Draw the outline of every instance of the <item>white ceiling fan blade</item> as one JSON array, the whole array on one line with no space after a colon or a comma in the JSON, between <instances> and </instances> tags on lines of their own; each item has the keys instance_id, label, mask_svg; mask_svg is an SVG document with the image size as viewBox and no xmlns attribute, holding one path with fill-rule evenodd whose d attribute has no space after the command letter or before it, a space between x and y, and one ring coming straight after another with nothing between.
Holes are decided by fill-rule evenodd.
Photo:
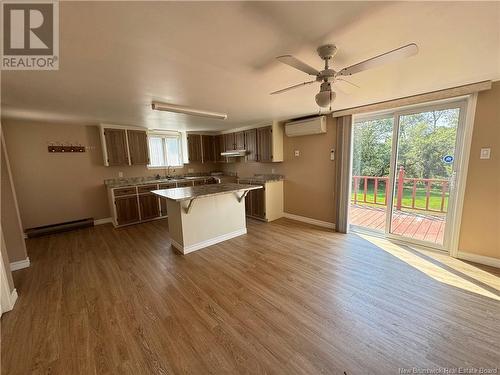
<instances>
[{"instance_id":1,"label":"white ceiling fan blade","mask_svg":"<svg viewBox=\"0 0 500 375\"><path fill-rule=\"evenodd\" d=\"M292 67L293 67L310 75L314 75L315 76L319 74L318 70L290 55L282 55L284 56L280 56L276 57L277 60Z\"/></svg>"},{"instance_id":2,"label":"white ceiling fan blade","mask_svg":"<svg viewBox=\"0 0 500 375\"><path fill-rule=\"evenodd\" d=\"M345 68L339 71L338 75L345 76L351 75L362 71L376 67L380 65L404 58L412 56L418 53L418 46L414 43L412 43L377 56Z\"/></svg>"},{"instance_id":3,"label":"white ceiling fan blade","mask_svg":"<svg viewBox=\"0 0 500 375\"><path fill-rule=\"evenodd\" d=\"M337 78L336 81L339 81L344 82L357 88L360 88L360 86L342 78Z\"/></svg>"},{"instance_id":4,"label":"white ceiling fan blade","mask_svg":"<svg viewBox=\"0 0 500 375\"><path fill-rule=\"evenodd\" d=\"M317 81L314 80L313 81L305 82L294 85L280 90L275 91L269 94L272 95L282 93L299 87L308 85L313 83Z\"/></svg>"}]
</instances>

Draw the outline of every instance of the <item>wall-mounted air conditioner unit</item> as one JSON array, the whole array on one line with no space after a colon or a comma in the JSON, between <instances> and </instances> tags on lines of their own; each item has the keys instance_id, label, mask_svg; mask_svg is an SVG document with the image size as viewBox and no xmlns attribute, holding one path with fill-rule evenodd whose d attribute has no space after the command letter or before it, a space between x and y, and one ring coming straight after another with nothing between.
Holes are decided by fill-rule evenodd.
<instances>
[{"instance_id":1,"label":"wall-mounted air conditioner unit","mask_svg":"<svg viewBox=\"0 0 500 375\"><path fill-rule=\"evenodd\" d=\"M285 124L285 134L289 137L301 136L319 134L326 133L326 116L319 116L311 118L289 122Z\"/></svg>"}]
</instances>

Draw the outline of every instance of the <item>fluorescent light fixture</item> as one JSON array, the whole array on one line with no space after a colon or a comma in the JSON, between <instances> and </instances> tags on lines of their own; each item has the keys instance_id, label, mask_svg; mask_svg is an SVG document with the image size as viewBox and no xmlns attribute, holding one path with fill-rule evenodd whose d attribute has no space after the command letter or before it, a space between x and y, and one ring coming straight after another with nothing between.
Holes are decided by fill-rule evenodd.
<instances>
[{"instance_id":1,"label":"fluorescent light fixture","mask_svg":"<svg viewBox=\"0 0 500 375\"><path fill-rule=\"evenodd\" d=\"M171 112L180 113L191 115L211 118L224 120L227 119L227 114L195 109L177 105L165 103L157 102L152 102L152 109L155 110Z\"/></svg>"}]
</instances>

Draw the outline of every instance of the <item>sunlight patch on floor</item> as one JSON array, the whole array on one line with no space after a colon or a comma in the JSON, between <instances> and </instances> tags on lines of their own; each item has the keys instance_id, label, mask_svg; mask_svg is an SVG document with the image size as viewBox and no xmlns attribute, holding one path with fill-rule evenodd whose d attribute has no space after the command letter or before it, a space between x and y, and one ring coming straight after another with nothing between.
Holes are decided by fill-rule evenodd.
<instances>
[{"instance_id":1,"label":"sunlight patch on floor","mask_svg":"<svg viewBox=\"0 0 500 375\"><path fill-rule=\"evenodd\" d=\"M484 287L475 284L473 281L467 280L467 278L476 280L487 287L495 290L500 291L500 277L494 275L445 254L413 248L411 250L404 246L393 243L385 239L362 234L357 234L362 238L424 273L428 276L440 282L456 287L500 301L500 293L496 294L493 290L488 290ZM415 253L416 251L426 257L429 257L443 264L445 267L433 263L431 260L423 258ZM445 268L446 266L457 272L466 275L466 278Z\"/></svg>"}]
</instances>

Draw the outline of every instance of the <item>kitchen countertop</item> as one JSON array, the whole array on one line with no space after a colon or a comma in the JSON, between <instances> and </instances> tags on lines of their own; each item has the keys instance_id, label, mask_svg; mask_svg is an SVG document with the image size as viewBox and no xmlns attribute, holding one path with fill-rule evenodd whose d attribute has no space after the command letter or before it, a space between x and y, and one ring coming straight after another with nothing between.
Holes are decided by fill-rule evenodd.
<instances>
[{"instance_id":1,"label":"kitchen countertop","mask_svg":"<svg viewBox=\"0 0 500 375\"><path fill-rule=\"evenodd\" d=\"M283 181L285 176L281 175L275 175L271 174L269 175L256 175L248 177L239 177L238 180L239 183L246 183L250 184L255 183L261 183L263 184L268 182Z\"/></svg>"},{"instance_id":2,"label":"kitchen countertop","mask_svg":"<svg viewBox=\"0 0 500 375\"><path fill-rule=\"evenodd\" d=\"M196 198L212 196L234 192L238 192L263 188L259 186L243 184L231 183L220 183L222 184L203 185L191 187L186 187L169 189L155 190L151 192L163 198L171 199L178 202L195 199Z\"/></svg>"},{"instance_id":3,"label":"kitchen countertop","mask_svg":"<svg viewBox=\"0 0 500 375\"><path fill-rule=\"evenodd\" d=\"M153 177L149 178L139 178L123 179L119 179L105 180L106 187L111 188L115 188L122 187L143 185L152 184L159 184L172 183L191 181L202 180L212 178L218 178L224 176L217 176L206 175L204 176L192 176L173 178L168 179L164 178L157 179Z\"/></svg>"}]
</instances>

